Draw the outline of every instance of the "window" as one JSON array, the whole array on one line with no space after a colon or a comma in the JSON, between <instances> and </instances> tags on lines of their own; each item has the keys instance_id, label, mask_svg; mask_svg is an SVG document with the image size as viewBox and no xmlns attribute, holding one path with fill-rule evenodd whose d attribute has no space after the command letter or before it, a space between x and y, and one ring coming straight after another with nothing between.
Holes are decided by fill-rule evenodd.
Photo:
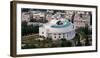
<instances>
[{"instance_id":1,"label":"window","mask_svg":"<svg viewBox=\"0 0 100 58\"><path fill-rule=\"evenodd\" d=\"M65 38L64 34L63 37L64 38Z\"/></svg>"},{"instance_id":2,"label":"window","mask_svg":"<svg viewBox=\"0 0 100 58\"><path fill-rule=\"evenodd\" d=\"M69 36L67 33L67 38Z\"/></svg>"},{"instance_id":3,"label":"window","mask_svg":"<svg viewBox=\"0 0 100 58\"><path fill-rule=\"evenodd\" d=\"M44 34L44 32L41 33Z\"/></svg>"},{"instance_id":4,"label":"window","mask_svg":"<svg viewBox=\"0 0 100 58\"><path fill-rule=\"evenodd\" d=\"M74 24L73 27L74 29Z\"/></svg>"},{"instance_id":5,"label":"window","mask_svg":"<svg viewBox=\"0 0 100 58\"><path fill-rule=\"evenodd\" d=\"M64 35L66 34L62 33L62 36L64 39Z\"/></svg>"},{"instance_id":6,"label":"window","mask_svg":"<svg viewBox=\"0 0 100 58\"><path fill-rule=\"evenodd\" d=\"M56 36L53 37L56 38Z\"/></svg>"},{"instance_id":7,"label":"window","mask_svg":"<svg viewBox=\"0 0 100 58\"><path fill-rule=\"evenodd\" d=\"M60 39L60 36L59 37Z\"/></svg>"},{"instance_id":8,"label":"window","mask_svg":"<svg viewBox=\"0 0 100 58\"><path fill-rule=\"evenodd\" d=\"M56 35L56 33L53 34Z\"/></svg>"},{"instance_id":9,"label":"window","mask_svg":"<svg viewBox=\"0 0 100 58\"><path fill-rule=\"evenodd\" d=\"M61 35L60 32L59 35Z\"/></svg>"}]
</instances>

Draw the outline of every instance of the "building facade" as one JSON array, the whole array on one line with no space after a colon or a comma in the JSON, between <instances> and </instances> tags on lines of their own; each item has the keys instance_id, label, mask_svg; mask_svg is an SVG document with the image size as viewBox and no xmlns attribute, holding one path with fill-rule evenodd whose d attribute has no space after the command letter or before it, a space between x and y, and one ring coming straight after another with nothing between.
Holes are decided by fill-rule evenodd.
<instances>
[{"instance_id":1,"label":"building facade","mask_svg":"<svg viewBox=\"0 0 100 58\"><path fill-rule=\"evenodd\" d=\"M90 17L89 12L83 12L85 11L81 12L83 11L79 11L75 13L74 20L73 19L74 23L73 24L75 25L76 29L82 27L86 27L87 25L90 26Z\"/></svg>"},{"instance_id":2,"label":"building facade","mask_svg":"<svg viewBox=\"0 0 100 58\"><path fill-rule=\"evenodd\" d=\"M21 16L22 21L26 21L26 22L30 21L30 16L28 12L23 12L22 11Z\"/></svg>"},{"instance_id":3,"label":"building facade","mask_svg":"<svg viewBox=\"0 0 100 58\"><path fill-rule=\"evenodd\" d=\"M39 35L42 36L46 37L51 38L54 40L65 38L67 40L73 39L75 36L75 28L73 24L67 20L63 19L65 20L52 20L49 22L40 27L39 28Z\"/></svg>"}]
</instances>

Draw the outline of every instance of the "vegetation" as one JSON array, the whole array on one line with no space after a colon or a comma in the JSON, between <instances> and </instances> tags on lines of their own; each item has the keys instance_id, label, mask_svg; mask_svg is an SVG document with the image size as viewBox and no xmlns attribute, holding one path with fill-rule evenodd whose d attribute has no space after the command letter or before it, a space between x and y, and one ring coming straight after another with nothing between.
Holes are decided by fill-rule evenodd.
<instances>
[{"instance_id":1,"label":"vegetation","mask_svg":"<svg viewBox=\"0 0 100 58\"><path fill-rule=\"evenodd\" d=\"M52 40L52 38L48 38L48 37L46 38L42 36L40 36L38 34L26 35L26 36L22 36L22 49L31 49L31 48L53 48L53 47L73 47L73 46L89 46L92 45L92 43L90 43L91 41L90 39L91 39L91 36L89 37L89 35L91 35L91 31L89 31L89 29L86 27L85 28L80 28L78 30L76 30L77 33L76 34L75 36L74 39L71 40L66 40L65 38L62 38L62 39ZM27 24L24 22L24 25ZM33 33L34 31L32 31ZM90 38L90 39L89 39Z\"/></svg>"},{"instance_id":2,"label":"vegetation","mask_svg":"<svg viewBox=\"0 0 100 58\"><path fill-rule=\"evenodd\" d=\"M64 38L61 39L62 43L61 41L61 47L71 47L72 46L72 42L68 40L67 40Z\"/></svg>"},{"instance_id":3,"label":"vegetation","mask_svg":"<svg viewBox=\"0 0 100 58\"><path fill-rule=\"evenodd\" d=\"M40 36L38 35L39 31L39 25L27 25L27 22L25 21L23 21L21 25L22 27L21 28L22 32L21 30L22 38L22 49L26 49L39 48L46 48L61 47L66 47L81 46L89 46L93 44L91 42L92 38L91 40L92 30L91 31L88 27L88 25L85 26L87 27L81 27L76 30L76 34L74 38L71 40L66 40L65 38L54 40L51 39L53 38L47 38L49 37L46 38L42 36ZM45 12L45 16L43 17L38 17L38 16L35 18L34 19L32 14L30 17L30 22L34 22L33 23L35 22L40 23L47 23L48 21L47 19L46 21L47 10L43 9L42 10L40 9L36 10L38 9L31 9L25 8L27 9L22 8L22 12L26 12L30 13L30 11L35 10L36 11ZM75 15L77 13L74 12L72 16L71 21L69 18L69 22L70 20L73 24L74 23ZM66 11L60 10L52 10L55 11L51 14L53 15L58 12L66 13L64 12ZM90 18L90 25L92 25L92 16L91 12L89 12ZM56 23L59 25L60 25L63 23L59 21L59 22ZM82 18L82 14L80 14L81 19ZM61 15L61 17L64 17L64 15Z\"/></svg>"},{"instance_id":4,"label":"vegetation","mask_svg":"<svg viewBox=\"0 0 100 58\"><path fill-rule=\"evenodd\" d=\"M57 39L59 40L53 40L50 38L46 38L42 36L41 37L43 40L38 39L41 38L37 35L33 36L25 36L27 37L23 36L22 39L22 46L23 44L25 45L21 47L23 48L21 49L25 49L38 48L47 48L60 47L71 47L72 46L72 42L63 38L61 40Z\"/></svg>"},{"instance_id":5,"label":"vegetation","mask_svg":"<svg viewBox=\"0 0 100 58\"><path fill-rule=\"evenodd\" d=\"M45 20L45 19L41 17L41 18L38 19L38 20L34 18L32 18L31 17L30 22L36 22L43 23L47 23L48 21L49 20Z\"/></svg>"},{"instance_id":6,"label":"vegetation","mask_svg":"<svg viewBox=\"0 0 100 58\"><path fill-rule=\"evenodd\" d=\"M89 40L89 36L92 34L92 30L88 29L88 25L85 26L87 27L82 27L78 29L77 28L77 33L75 37L76 41L77 41L76 46L88 46L92 44L91 42L90 44L91 36Z\"/></svg>"},{"instance_id":7,"label":"vegetation","mask_svg":"<svg viewBox=\"0 0 100 58\"><path fill-rule=\"evenodd\" d=\"M22 31L22 36L29 34L36 33L40 32L39 31L39 26L38 25L36 26L31 25L27 25L27 23L28 22L24 21L22 23L22 29L21 27Z\"/></svg>"}]
</instances>

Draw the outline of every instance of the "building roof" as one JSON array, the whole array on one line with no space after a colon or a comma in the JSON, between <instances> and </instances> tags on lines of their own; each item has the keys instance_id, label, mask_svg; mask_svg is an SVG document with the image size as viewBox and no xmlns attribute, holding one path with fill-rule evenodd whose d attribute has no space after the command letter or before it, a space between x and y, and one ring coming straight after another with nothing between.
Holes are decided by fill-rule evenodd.
<instances>
[{"instance_id":1,"label":"building roof","mask_svg":"<svg viewBox=\"0 0 100 58\"><path fill-rule=\"evenodd\" d=\"M65 20L61 21L63 20L58 20L55 25L50 26L53 28L62 28L67 27L71 25L71 22L67 21L69 20Z\"/></svg>"},{"instance_id":2,"label":"building roof","mask_svg":"<svg viewBox=\"0 0 100 58\"><path fill-rule=\"evenodd\" d=\"M50 22L43 25L43 27L44 25L43 30L44 28L50 31L47 32L52 33L62 33L72 31L76 28L72 27L74 26L72 23L67 20L51 20ZM59 25L58 22L61 22ZM41 26L40 28L42 28Z\"/></svg>"}]
</instances>

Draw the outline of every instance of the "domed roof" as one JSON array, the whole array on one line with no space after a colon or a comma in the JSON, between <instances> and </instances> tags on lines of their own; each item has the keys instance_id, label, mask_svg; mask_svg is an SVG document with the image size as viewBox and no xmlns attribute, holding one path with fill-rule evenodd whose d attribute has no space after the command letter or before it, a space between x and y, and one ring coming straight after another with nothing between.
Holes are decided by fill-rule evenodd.
<instances>
[{"instance_id":1,"label":"domed roof","mask_svg":"<svg viewBox=\"0 0 100 58\"><path fill-rule=\"evenodd\" d=\"M52 20L51 23L52 23L51 27L56 28L62 28L67 27L71 25L71 24L72 23L67 20Z\"/></svg>"},{"instance_id":2,"label":"domed roof","mask_svg":"<svg viewBox=\"0 0 100 58\"><path fill-rule=\"evenodd\" d=\"M46 29L47 30L50 30L46 32L50 33L62 33L72 31L76 28L73 28L74 25L66 19L67 20L63 19L61 20L52 20L49 22L43 25L45 27L42 27ZM40 26L40 28L41 28L41 27Z\"/></svg>"}]
</instances>

